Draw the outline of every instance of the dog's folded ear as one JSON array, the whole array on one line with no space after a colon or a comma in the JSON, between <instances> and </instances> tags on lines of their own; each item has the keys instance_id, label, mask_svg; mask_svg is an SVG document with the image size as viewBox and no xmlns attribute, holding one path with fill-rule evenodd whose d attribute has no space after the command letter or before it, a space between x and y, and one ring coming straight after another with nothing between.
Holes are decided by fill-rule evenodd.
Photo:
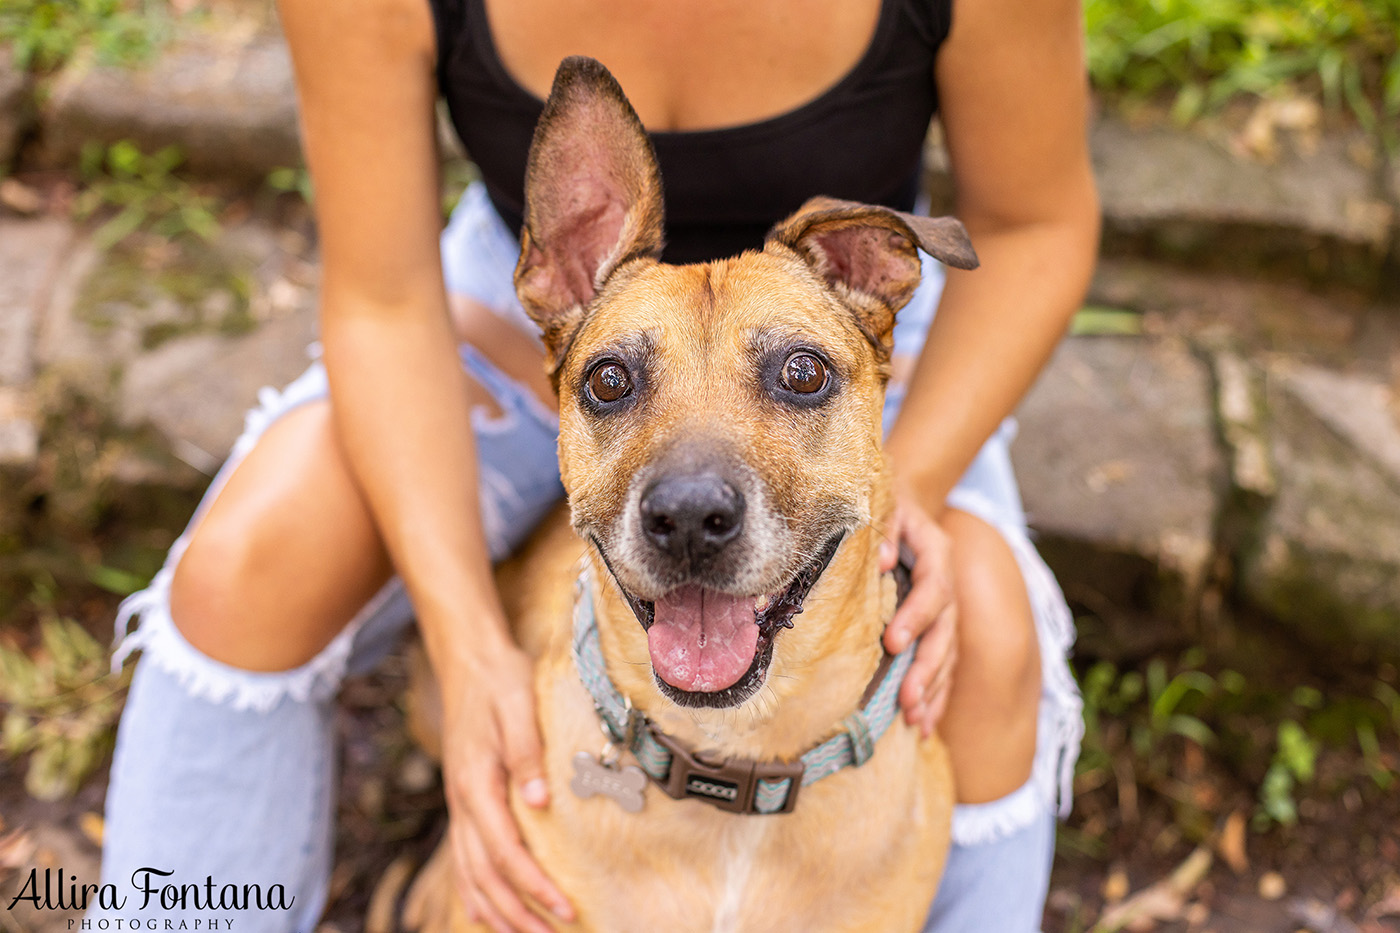
<instances>
[{"instance_id":1,"label":"dog's folded ear","mask_svg":"<svg viewBox=\"0 0 1400 933\"><path fill-rule=\"evenodd\" d=\"M908 302L922 279L917 247L948 265L962 269L975 269L979 263L964 226L956 218L916 216L880 206L816 196L771 229L766 240L794 249L833 288L842 294L856 311L860 325L875 346L888 348L895 313Z\"/></svg>"},{"instance_id":2,"label":"dog's folded ear","mask_svg":"<svg viewBox=\"0 0 1400 933\"><path fill-rule=\"evenodd\" d=\"M550 372L555 374L584 316L586 307L616 268L639 256L658 257L663 245L663 207L660 173L652 146L636 114L614 78L601 63L588 57L572 56L562 62L534 135L527 165L521 255L515 271L515 286L524 308L542 329Z\"/></svg>"}]
</instances>

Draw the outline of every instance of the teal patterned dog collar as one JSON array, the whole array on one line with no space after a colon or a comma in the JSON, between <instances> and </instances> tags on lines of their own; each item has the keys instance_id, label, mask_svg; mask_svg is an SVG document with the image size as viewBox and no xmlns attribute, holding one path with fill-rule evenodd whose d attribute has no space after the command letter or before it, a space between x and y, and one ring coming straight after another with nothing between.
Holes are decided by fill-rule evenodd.
<instances>
[{"instance_id":1,"label":"teal patterned dog collar","mask_svg":"<svg viewBox=\"0 0 1400 933\"><path fill-rule=\"evenodd\" d=\"M604 728L613 743L632 752L644 772L670 797L700 799L729 812L764 814L792 812L801 788L849 766L860 766L873 755L875 744L896 718L898 688L913 659L917 642L896 656L886 654L868 688L862 706L841 722L841 731L792 762L764 761L736 758L715 760L699 755L657 729L621 695L606 673L593 606L592 572L585 570L577 583L573 623L573 657L583 683L591 695Z\"/></svg>"}]
</instances>

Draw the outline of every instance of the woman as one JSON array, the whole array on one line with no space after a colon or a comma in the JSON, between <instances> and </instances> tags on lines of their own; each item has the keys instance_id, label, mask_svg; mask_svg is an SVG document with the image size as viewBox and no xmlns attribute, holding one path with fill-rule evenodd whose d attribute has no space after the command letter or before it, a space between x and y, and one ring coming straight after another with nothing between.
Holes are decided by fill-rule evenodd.
<instances>
[{"instance_id":1,"label":"woman","mask_svg":"<svg viewBox=\"0 0 1400 933\"><path fill-rule=\"evenodd\" d=\"M281 0L282 21L293 53L322 244L322 365L264 403L159 578L125 608L141 622L120 653L145 648L121 727L109 798L104 880L124 885L135 867L154 864L200 881L282 883L297 899L288 910L240 914L240 929L311 930L324 904L332 812L328 702L345 670L373 657L407 615L407 593L445 694L445 778L460 885L469 912L499 931L548 929L520 900L523 892L567 919L571 908L523 847L504 802L509 783L532 805L547 807L527 659L509 639L489 568L558 496L550 391L509 287L526 143L558 60L575 53L597 57L617 76L656 142L667 187L668 260L708 259L757 244L765 228L814 193L911 207L923 131L938 106L957 183L957 208L983 263L974 274L928 272L919 296L900 316L888 446L900 494L896 533L914 549L916 586L884 638L891 652L926 633L900 696L907 719L949 744L959 796L952 852L930 929L1022 931L1038 928L1049 873L1056 791L1077 748L1077 702L1065 666L1067 617L1060 596L1026 540L1001 426L1048 357L1087 286L1097 239L1097 207L1086 150L1081 20L1076 0L809 0L491 0ZM433 103L442 92L487 184L469 190L440 241Z\"/></svg>"}]
</instances>

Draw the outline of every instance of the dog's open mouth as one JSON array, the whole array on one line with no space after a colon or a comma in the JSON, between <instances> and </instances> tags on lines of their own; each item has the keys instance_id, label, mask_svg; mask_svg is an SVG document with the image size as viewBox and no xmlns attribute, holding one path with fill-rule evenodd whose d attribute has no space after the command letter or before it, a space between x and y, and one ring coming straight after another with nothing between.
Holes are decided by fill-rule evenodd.
<instances>
[{"instance_id":1,"label":"dog's open mouth","mask_svg":"<svg viewBox=\"0 0 1400 933\"><path fill-rule=\"evenodd\" d=\"M696 585L680 586L655 602L640 599L623 591L647 634L653 670L661 691L679 705L687 707L733 707L745 701L764 684L778 631L792 626L792 617L802 611L803 602L834 556L844 534L832 535L812 561L802 567L784 589L772 595L736 596Z\"/></svg>"}]
</instances>

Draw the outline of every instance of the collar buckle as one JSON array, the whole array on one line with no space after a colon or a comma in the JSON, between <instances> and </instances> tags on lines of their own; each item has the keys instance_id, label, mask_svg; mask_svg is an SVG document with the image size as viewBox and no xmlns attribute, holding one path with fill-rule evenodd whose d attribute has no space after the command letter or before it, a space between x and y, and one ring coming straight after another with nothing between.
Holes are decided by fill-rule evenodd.
<instances>
[{"instance_id":1,"label":"collar buckle","mask_svg":"<svg viewBox=\"0 0 1400 933\"><path fill-rule=\"evenodd\" d=\"M735 758L718 761L693 753L666 733L651 729L651 736L671 754L670 769L665 779L655 781L667 795L675 799L698 798L722 810L741 814L772 813L790 813L795 807L805 767L800 760L789 762L763 761ZM778 782L788 780L788 787L782 807L769 811L758 810L755 803L760 781Z\"/></svg>"}]
</instances>

